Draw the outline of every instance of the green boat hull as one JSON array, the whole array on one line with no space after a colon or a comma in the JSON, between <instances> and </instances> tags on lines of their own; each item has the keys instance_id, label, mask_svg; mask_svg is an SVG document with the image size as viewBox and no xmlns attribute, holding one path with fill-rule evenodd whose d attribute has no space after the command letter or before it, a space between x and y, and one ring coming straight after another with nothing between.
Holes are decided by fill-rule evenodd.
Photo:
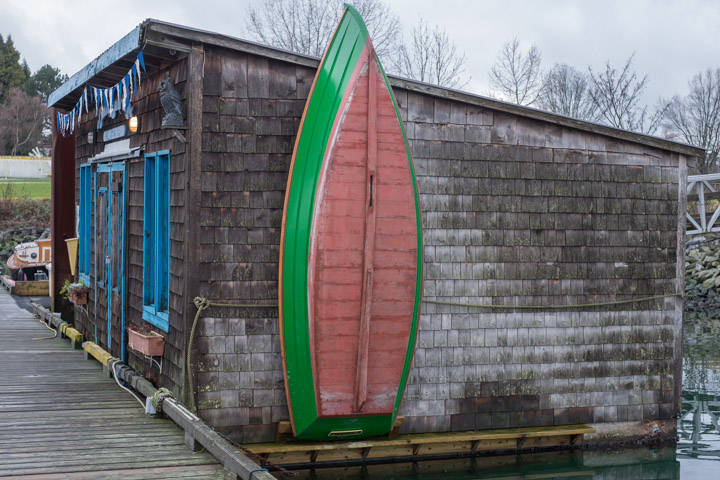
<instances>
[{"instance_id":1,"label":"green boat hull","mask_svg":"<svg viewBox=\"0 0 720 480\"><path fill-rule=\"evenodd\" d=\"M353 7L347 6L320 65L308 99L296 142L286 194L281 243L280 274L280 313L282 344L286 391L293 429L296 438L308 440L326 440L334 438L360 438L387 434L393 427L409 372L416 339L421 294L422 266L422 233L416 183L407 140L394 97L384 72L380 71L399 125L398 132L407 157L407 167L411 181L411 201L414 207L413 261L415 270L410 313L408 317L409 331L406 348L402 358L401 376L394 394L394 403L386 414L366 414L359 410L354 413L333 416L323 415L316 368L312 347L314 340L309 314L309 303L314 295L308 278L312 273L309 262L314 222L317 214L316 195L333 134L338 127L338 120L348 99L348 90L356 80L369 44L374 61L376 57L361 17Z\"/></svg>"}]
</instances>

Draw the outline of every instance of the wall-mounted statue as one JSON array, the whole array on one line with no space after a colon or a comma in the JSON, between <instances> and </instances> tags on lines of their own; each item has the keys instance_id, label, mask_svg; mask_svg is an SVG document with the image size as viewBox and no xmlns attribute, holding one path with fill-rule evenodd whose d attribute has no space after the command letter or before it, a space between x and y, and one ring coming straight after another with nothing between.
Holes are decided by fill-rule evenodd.
<instances>
[{"instance_id":1,"label":"wall-mounted statue","mask_svg":"<svg viewBox=\"0 0 720 480\"><path fill-rule=\"evenodd\" d=\"M162 120L162 127L184 127L184 120L182 110L182 100L179 93L175 89L169 77L165 77L160 83L158 87L161 104L165 112L165 115Z\"/></svg>"}]
</instances>

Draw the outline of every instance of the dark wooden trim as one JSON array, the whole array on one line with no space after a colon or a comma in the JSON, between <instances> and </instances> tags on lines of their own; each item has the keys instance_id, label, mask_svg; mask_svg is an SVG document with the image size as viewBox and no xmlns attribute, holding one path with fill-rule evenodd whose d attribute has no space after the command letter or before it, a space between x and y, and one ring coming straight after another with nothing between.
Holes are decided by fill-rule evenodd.
<instances>
[{"instance_id":1,"label":"dark wooden trim","mask_svg":"<svg viewBox=\"0 0 720 480\"><path fill-rule=\"evenodd\" d=\"M74 307L68 301L64 301L59 293L65 280L72 278L65 239L75 237L75 176L76 172L75 157L75 135L62 136L57 130L56 121L51 121L52 131L51 194L51 248L54 253L52 266L53 292L52 310L66 312L71 315ZM55 119L59 110L52 108L51 119Z\"/></svg>"},{"instance_id":2,"label":"dark wooden trim","mask_svg":"<svg viewBox=\"0 0 720 480\"><path fill-rule=\"evenodd\" d=\"M184 358L187 353L189 334L196 310L193 300L199 291L199 230L197 226L200 215L202 139L203 66L205 53L201 44L193 44L188 61L187 83L188 93L187 97L188 107L188 130L185 160L185 171L187 182L185 207L184 232L184 270L183 274L185 279L183 297L184 303L183 314L184 344L181 348ZM183 380L187 377L186 362L182 362L182 370ZM182 391L181 398L185 398L186 392Z\"/></svg>"},{"instance_id":3,"label":"dark wooden trim","mask_svg":"<svg viewBox=\"0 0 720 480\"><path fill-rule=\"evenodd\" d=\"M678 155L678 185L677 234L675 288L675 293L682 294L685 290L685 259L687 196L688 170L686 156ZM679 417L681 413L682 393L683 336L684 313L684 301L680 296L674 299L675 305L675 322L673 328L674 337L673 373L673 402L674 418ZM667 386L661 385L661 390L667 390Z\"/></svg>"},{"instance_id":4,"label":"dark wooden trim","mask_svg":"<svg viewBox=\"0 0 720 480\"><path fill-rule=\"evenodd\" d=\"M278 60L315 68L319 67L319 59L314 57L300 54L240 39L216 33L186 27L169 23L153 20L147 23L147 32L156 32L177 37L186 40L240 51Z\"/></svg>"},{"instance_id":5,"label":"dark wooden trim","mask_svg":"<svg viewBox=\"0 0 720 480\"><path fill-rule=\"evenodd\" d=\"M589 132L683 154L693 157L703 157L705 153L704 149L655 137L563 116L524 106L517 105L468 93L397 77L388 76L392 86L401 88L411 91L446 99L463 102L494 110Z\"/></svg>"},{"instance_id":6,"label":"dark wooden trim","mask_svg":"<svg viewBox=\"0 0 720 480\"><path fill-rule=\"evenodd\" d=\"M146 29L144 39L145 44L150 45L157 46L157 47L175 50L178 52L190 53L192 49L191 42L182 42L173 38L169 38L165 35L152 29Z\"/></svg>"}]
</instances>

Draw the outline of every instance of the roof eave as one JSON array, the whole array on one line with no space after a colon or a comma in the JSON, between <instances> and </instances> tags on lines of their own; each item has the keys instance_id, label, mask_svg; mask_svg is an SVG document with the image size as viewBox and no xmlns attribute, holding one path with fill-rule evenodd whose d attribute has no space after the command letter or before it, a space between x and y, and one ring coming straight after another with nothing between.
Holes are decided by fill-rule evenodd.
<instances>
[{"instance_id":1,"label":"roof eave","mask_svg":"<svg viewBox=\"0 0 720 480\"><path fill-rule=\"evenodd\" d=\"M62 107L59 103L74 92L81 89L94 77L100 72L124 57L140 50L143 24L139 25L95 59L74 75L57 89L50 94L48 101L48 107Z\"/></svg>"}]
</instances>

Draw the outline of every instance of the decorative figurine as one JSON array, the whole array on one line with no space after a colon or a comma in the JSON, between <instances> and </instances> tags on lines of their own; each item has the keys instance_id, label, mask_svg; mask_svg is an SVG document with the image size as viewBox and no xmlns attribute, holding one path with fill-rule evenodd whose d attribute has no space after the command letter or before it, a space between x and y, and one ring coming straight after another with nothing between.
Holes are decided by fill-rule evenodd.
<instances>
[{"instance_id":1,"label":"decorative figurine","mask_svg":"<svg viewBox=\"0 0 720 480\"><path fill-rule=\"evenodd\" d=\"M171 82L169 77L165 77L160 83L158 89L160 96L160 101L165 113L165 115L162 120L162 127L184 127L184 120L182 110L182 100L179 93L175 90L174 86Z\"/></svg>"}]
</instances>

